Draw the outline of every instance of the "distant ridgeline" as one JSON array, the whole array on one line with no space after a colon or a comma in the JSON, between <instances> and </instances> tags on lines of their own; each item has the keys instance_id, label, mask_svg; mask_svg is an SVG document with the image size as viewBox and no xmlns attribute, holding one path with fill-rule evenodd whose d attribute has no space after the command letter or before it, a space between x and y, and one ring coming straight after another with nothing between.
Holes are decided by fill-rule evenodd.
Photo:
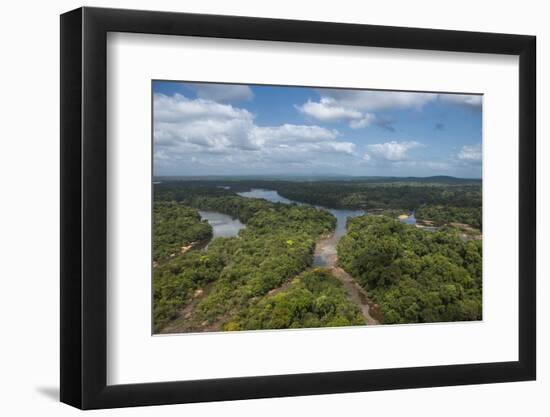
<instances>
[{"instance_id":1,"label":"distant ridgeline","mask_svg":"<svg viewBox=\"0 0 550 417\"><path fill-rule=\"evenodd\" d=\"M310 176L286 176L280 175L272 176L268 175L262 176L257 175L255 176L154 176L153 181L158 183L176 181L194 182L198 181L214 183L227 183L250 182L254 183L275 181L276 182L350 182L379 184L400 183L448 184L468 184L481 185L481 179L469 178L460 178L449 176L409 177L373 176L340 176L330 175L324 176L320 175Z\"/></svg>"}]
</instances>

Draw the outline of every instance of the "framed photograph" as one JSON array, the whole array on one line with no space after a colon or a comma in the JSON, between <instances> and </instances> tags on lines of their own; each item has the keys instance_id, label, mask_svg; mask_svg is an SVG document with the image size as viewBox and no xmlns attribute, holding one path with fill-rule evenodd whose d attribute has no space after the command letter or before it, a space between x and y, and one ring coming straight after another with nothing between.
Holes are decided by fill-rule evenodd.
<instances>
[{"instance_id":1,"label":"framed photograph","mask_svg":"<svg viewBox=\"0 0 550 417\"><path fill-rule=\"evenodd\" d=\"M92 8L81 8L61 15L61 402L87 409L533 380L536 375L536 247L535 37L531 36L227 16Z\"/></svg>"}]
</instances>

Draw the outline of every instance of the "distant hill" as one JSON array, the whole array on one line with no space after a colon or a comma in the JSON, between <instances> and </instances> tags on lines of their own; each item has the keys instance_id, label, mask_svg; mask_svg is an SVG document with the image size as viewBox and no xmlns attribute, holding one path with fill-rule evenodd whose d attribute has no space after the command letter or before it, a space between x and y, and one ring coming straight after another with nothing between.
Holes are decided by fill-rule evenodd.
<instances>
[{"instance_id":1,"label":"distant hill","mask_svg":"<svg viewBox=\"0 0 550 417\"><path fill-rule=\"evenodd\" d=\"M322 175L300 176L284 175L224 176L212 175L214 176L155 176L152 181L217 181L221 180L226 181L249 181L253 180L272 181L294 181L298 182L309 181L324 181L328 182L337 181L379 183L415 183L432 184L436 183L443 184L481 184L482 179L466 178L460 178L449 176L444 176L414 177L410 176L406 177L384 176L350 176Z\"/></svg>"},{"instance_id":2,"label":"distant hill","mask_svg":"<svg viewBox=\"0 0 550 417\"><path fill-rule=\"evenodd\" d=\"M441 176L419 177L381 177L352 177L351 180L355 180L379 183L392 183L397 182L402 183L406 182L423 183L433 183L454 184L458 184L473 183L478 184L483 181L480 179L466 178L460 178L449 176Z\"/></svg>"}]
</instances>

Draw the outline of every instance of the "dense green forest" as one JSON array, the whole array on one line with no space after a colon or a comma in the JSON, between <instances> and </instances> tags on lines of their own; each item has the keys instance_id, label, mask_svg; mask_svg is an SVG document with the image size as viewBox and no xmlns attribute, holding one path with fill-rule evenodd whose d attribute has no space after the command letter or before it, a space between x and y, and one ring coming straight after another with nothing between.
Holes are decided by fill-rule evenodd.
<instances>
[{"instance_id":1,"label":"dense green forest","mask_svg":"<svg viewBox=\"0 0 550 417\"><path fill-rule=\"evenodd\" d=\"M303 273L292 279L289 286L276 294L269 294L256 300L248 307L240 311L232 320L225 324L224 330L232 330L274 329L297 328L334 327L366 324L358 307L349 300L340 282L336 280L326 269L317 268Z\"/></svg>"},{"instance_id":2,"label":"dense green forest","mask_svg":"<svg viewBox=\"0 0 550 417\"><path fill-rule=\"evenodd\" d=\"M439 225L451 222L464 223L480 229L482 225L481 200L481 187L479 183L456 184L402 183L397 182L385 183L375 183L337 182L333 183L319 182L313 182L301 183L283 183L275 184L273 188L277 190L279 194L287 198L311 204L340 209L361 209L376 212L382 212L394 214L395 211L410 211L415 210L417 219L432 221Z\"/></svg>"},{"instance_id":3,"label":"dense green forest","mask_svg":"<svg viewBox=\"0 0 550 417\"><path fill-rule=\"evenodd\" d=\"M481 182L476 180L442 179L385 179L297 181L269 179L234 179L162 181L154 186L153 222L153 326L155 332L167 331L174 332L341 326L365 324L364 317L329 268L312 268L315 245L336 228L336 218L328 211L308 205L273 203L266 200L241 197L235 193L256 188L275 190L283 197L304 203L338 209L364 209L369 215L348 219L347 232L338 243L338 264L365 289L382 313L384 324L466 320L481 319L481 239ZM200 217L198 210L215 211L238 219L247 226L234 237L212 239L212 226ZM396 215L414 210L417 219L440 227L436 231L427 231L395 220ZM459 233L455 223L462 223L472 227L471 237Z\"/></svg>"},{"instance_id":4,"label":"dense green forest","mask_svg":"<svg viewBox=\"0 0 550 417\"><path fill-rule=\"evenodd\" d=\"M191 301L192 291L210 283L207 295L201 298L186 321L185 329L189 331L203 329L225 322L237 311L247 306L253 298L264 295L272 289L278 287L310 266L316 239L334 229L336 220L329 212L306 206L276 204L261 200L250 199L234 196L212 196L194 197L190 204L197 208L215 210L237 217L247 225L236 238L215 238L206 252L190 251L169 262L154 269L154 304L155 330L159 330L170 320L176 317L178 310L186 303Z\"/></svg>"},{"instance_id":5,"label":"dense green forest","mask_svg":"<svg viewBox=\"0 0 550 417\"><path fill-rule=\"evenodd\" d=\"M417 209L415 213L417 220L422 221L430 221L437 225L441 225L453 223L457 223L466 224L474 228L481 230L482 228L482 212L481 205L469 207L459 207L448 205L438 205L434 206L422 206Z\"/></svg>"},{"instance_id":6,"label":"dense green forest","mask_svg":"<svg viewBox=\"0 0 550 417\"><path fill-rule=\"evenodd\" d=\"M383 216L363 216L348 219L348 232L340 241L338 245L339 262L369 293L380 306L384 315L384 324L471 320L481 319L482 303L482 248L481 241L462 241L452 229L442 229L433 233L423 231Z\"/></svg>"},{"instance_id":7,"label":"dense green forest","mask_svg":"<svg viewBox=\"0 0 550 417\"><path fill-rule=\"evenodd\" d=\"M210 195L232 195L236 192L249 190L253 188L263 188L275 190L282 196L295 201L337 209L365 210L375 213L384 213L394 215L399 212L415 210L417 219L421 221L432 221L439 225L454 222L467 224L477 229L482 229L482 197L481 182L477 180L450 179L453 177L436 177L429 179L411 179L398 181L394 178L377 178L363 181L359 180L295 181L257 180L203 180L166 182L155 187L156 198L164 200L189 201L193 196ZM231 186L230 191L220 186Z\"/></svg>"},{"instance_id":8,"label":"dense green forest","mask_svg":"<svg viewBox=\"0 0 550 417\"><path fill-rule=\"evenodd\" d=\"M167 262L159 265L153 269L153 309L154 331L159 332L168 322L177 317L179 310L193 299L194 292L219 278L221 272L229 260L231 254L227 252L222 243L223 239L217 239L209 245L208 254L199 250L192 250L184 254L180 254Z\"/></svg>"},{"instance_id":9,"label":"dense green forest","mask_svg":"<svg viewBox=\"0 0 550 417\"><path fill-rule=\"evenodd\" d=\"M172 254L176 254L189 245L204 242L208 240L212 237L212 227L206 222L201 221L199 213L194 209L172 202L161 202L155 201L153 207L153 260L159 262L167 258Z\"/></svg>"}]
</instances>

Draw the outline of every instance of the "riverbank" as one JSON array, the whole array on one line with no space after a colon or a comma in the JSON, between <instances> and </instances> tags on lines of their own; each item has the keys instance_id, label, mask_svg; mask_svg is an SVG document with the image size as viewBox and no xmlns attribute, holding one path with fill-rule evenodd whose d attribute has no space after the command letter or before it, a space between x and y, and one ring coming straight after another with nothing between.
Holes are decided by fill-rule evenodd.
<instances>
[{"instance_id":1,"label":"riverbank","mask_svg":"<svg viewBox=\"0 0 550 417\"><path fill-rule=\"evenodd\" d=\"M367 325L375 325L380 324L382 318L380 313L374 314L372 310L376 310L375 305L369 298L367 293L355 280L352 276L348 274L345 270L338 266L338 258L336 246L339 239L335 232L330 235L322 238L316 244L314 255L314 266L323 267L328 269L334 277L342 283L350 300L354 302L360 309Z\"/></svg>"},{"instance_id":2,"label":"riverbank","mask_svg":"<svg viewBox=\"0 0 550 417\"><path fill-rule=\"evenodd\" d=\"M356 304L361 311L367 325L375 325L380 323L381 314L378 315L378 319L374 318L370 307L374 305L370 300L365 290L356 282L354 278L341 268L337 266L338 261L337 248L337 244L339 240L346 232L347 218L366 214L363 210L332 209L320 206L314 207L330 212L337 220L334 232L319 239L316 244L314 254L313 267L325 267L331 272L334 277L342 283L350 300ZM306 205L305 203L294 201L280 195L276 190L262 189L251 189L250 191L237 193L243 197L265 199L269 201L277 203Z\"/></svg>"}]
</instances>

